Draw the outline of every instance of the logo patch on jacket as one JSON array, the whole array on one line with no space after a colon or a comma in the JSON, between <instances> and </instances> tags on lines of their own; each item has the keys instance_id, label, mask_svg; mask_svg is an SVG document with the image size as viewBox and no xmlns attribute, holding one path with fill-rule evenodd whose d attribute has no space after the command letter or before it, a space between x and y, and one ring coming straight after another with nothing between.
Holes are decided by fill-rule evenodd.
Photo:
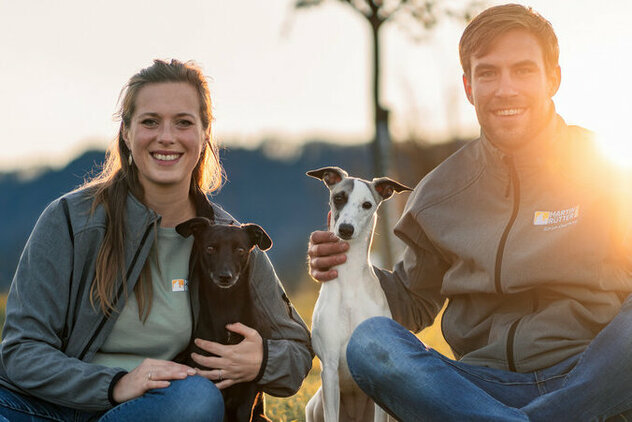
<instances>
[{"instance_id":1,"label":"logo patch on jacket","mask_svg":"<svg viewBox=\"0 0 632 422\"><path fill-rule=\"evenodd\" d=\"M574 207L555 211L535 211L534 215L533 224L536 226L547 226L544 230L550 230L564 227L576 223L579 217L580 206L578 205Z\"/></svg>"},{"instance_id":2,"label":"logo patch on jacket","mask_svg":"<svg viewBox=\"0 0 632 422\"><path fill-rule=\"evenodd\" d=\"M188 289L188 281L184 279L173 279L172 282L172 291L174 292L178 292L187 291Z\"/></svg>"}]
</instances>

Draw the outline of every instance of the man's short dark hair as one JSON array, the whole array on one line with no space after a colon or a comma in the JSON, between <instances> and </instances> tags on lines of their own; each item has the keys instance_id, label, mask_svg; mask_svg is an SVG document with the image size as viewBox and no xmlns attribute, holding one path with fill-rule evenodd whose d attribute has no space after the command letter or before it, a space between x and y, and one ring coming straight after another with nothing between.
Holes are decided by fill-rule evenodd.
<instances>
[{"instance_id":1,"label":"man's short dark hair","mask_svg":"<svg viewBox=\"0 0 632 422\"><path fill-rule=\"evenodd\" d=\"M507 4L489 8L477 15L468 25L464 31L459 44L460 61L465 75L469 78L471 69L471 57L485 55L488 51L493 41L499 36L511 30L525 30L536 37L542 49L544 62L547 71L552 70L558 66L559 54L558 41L551 23L536 12L532 8L517 4Z\"/></svg>"}]
</instances>

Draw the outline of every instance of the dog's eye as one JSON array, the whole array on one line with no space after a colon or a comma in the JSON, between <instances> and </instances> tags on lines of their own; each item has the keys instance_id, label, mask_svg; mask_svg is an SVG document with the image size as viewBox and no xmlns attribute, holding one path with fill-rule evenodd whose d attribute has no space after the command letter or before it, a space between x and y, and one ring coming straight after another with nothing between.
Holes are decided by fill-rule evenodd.
<instances>
[{"instance_id":1,"label":"dog's eye","mask_svg":"<svg viewBox=\"0 0 632 422\"><path fill-rule=\"evenodd\" d=\"M242 256L245 255L246 251L246 249L239 247L235 249L235 251L238 255Z\"/></svg>"},{"instance_id":2,"label":"dog's eye","mask_svg":"<svg viewBox=\"0 0 632 422\"><path fill-rule=\"evenodd\" d=\"M207 253L211 254L215 253L216 250L214 246L208 246L207 249Z\"/></svg>"},{"instance_id":3,"label":"dog's eye","mask_svg":"<svg viewBox=\"0 0 632 422\"><path fill-rule=\"evenodd\" d=\"M344 201L344 195L340 194L336 194L333 198L333 201L335 205L341 205Z\"/></svg>"},{"instance_id":4,"label":"dog's eye","mask_svg":"<svg viewBox=\"0 0 632 422\"><path fill-rule=\"evenodd\" d=\"M362 204L362 208L366 209L370 209L372 206L373 205L369 202L367 201Z\"/></svg>"}]
</instances>

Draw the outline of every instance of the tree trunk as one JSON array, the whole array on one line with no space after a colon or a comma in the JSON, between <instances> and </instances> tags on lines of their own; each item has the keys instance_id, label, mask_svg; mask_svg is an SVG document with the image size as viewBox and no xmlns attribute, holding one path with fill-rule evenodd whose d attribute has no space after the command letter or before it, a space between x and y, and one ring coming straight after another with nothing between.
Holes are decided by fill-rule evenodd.
<instances>
[{"instance_id":1,"label":"tree trunk","mask_svg":"<svg viewBox=\"0 0 632 422\"><path fill-rule=\"evenodd\" d=\"M381 107L380 99L380 54L379 31L383 21L376 17L370 21L372 32L373 55L372 66L372 87L374 115L374 124L373 157L374 177L380 177L389 175L390 167L391 143L388 125L388 110ZM383 263L383 266L389 269L392 268L393 262L392 249L390 240L392 231L390 222L388 202L380 206L380 218L378 228L378 233L381 237L378 242L381 246Z\"/></svg>"}]
</instances>

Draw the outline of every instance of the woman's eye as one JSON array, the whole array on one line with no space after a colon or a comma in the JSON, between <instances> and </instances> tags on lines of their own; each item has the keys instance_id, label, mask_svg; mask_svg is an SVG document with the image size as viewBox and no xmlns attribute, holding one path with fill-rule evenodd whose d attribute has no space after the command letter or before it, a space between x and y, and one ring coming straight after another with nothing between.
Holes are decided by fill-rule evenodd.
<instances>
[{"instance_id":1,"label":"woman's eye","mask_svg":"<svg viewBox=\"0 0 632 422\"><path fill-rule=\"evenodd\" d=\"M367 201L363 203L362 206L365 209L370 209L372 206L373 205L369 202Z\"/></svg>"},{"instance_id":2,"label":"woman's eye","mask_svg":"<svg viewBox=\"0 0 632 422\"><path fill-rule=\"evenodd\" d=\"M187 127L188 127L193 125L194 123L192 121L188 120L181 120L176 123L180 126Z\"/></svg>"},{"instance_id":3,"label":"woman's eye","mask_svg":"<svg viewBox=\"0 0 632 422\"><path fill-rule=\"evenodd\" d=\"M158 124L156 120L152 119L145 119L141 121L141 124L147 127L153 127L157 125Z\"/></svg>"}]
</instances>

